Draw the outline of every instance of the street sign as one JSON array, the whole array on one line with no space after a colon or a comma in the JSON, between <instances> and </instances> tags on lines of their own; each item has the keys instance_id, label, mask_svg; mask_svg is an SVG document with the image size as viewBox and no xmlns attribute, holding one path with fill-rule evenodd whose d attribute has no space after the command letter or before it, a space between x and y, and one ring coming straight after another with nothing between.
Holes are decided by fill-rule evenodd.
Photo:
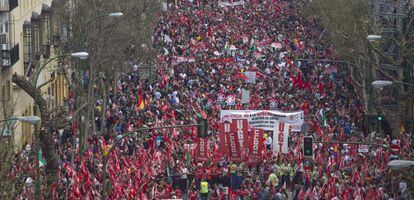
<instances>
[{"instance_id":1,"label":"street sign","mask_svg":"<svg viewBox=\"0 0 414 200\"><path fill-rule=\"evenodd\" d=\"M361 153L368 153L369 152L369 148L368 145L359 145L358 152Z\"/></svg>"}]
</instances>

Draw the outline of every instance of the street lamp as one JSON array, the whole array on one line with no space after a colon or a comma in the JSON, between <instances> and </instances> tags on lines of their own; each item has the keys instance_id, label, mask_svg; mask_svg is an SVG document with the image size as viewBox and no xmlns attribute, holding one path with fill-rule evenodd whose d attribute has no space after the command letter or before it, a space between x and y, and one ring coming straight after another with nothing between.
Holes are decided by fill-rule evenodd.
<instances>
[{"instance_id":1,"label":"street lamp","mask_svg":"<svg viewBox=\"0 0 414 200\"><path fill-rule=\"evenodd\" d=\"M406 82L396 82L385 80L377 80L373 82L372 81L372 85L375 87L380 87L389 86L393 84L401 84L406 85L413 88L414 84Z\"/></svg>"},{"instance_id":2,"label":"street lamp","mask_svg":"<svg viewBox=\"0 0 414 200\"><path fill-rule=\"evenodd\" d=\"M377 80L372 82L372 86L377 87L382 87L392 85L393 83L392 81L384 80Z\"/></svg>"},{"instance_id":3,"label":"street lamp","mask_svg":"<svg viewBox=\"0 0 414 200\"><path fill-rule=\"evenodd\" d=\"M112 17L122 17L123 15L123 13L121 12L113 12L115 13L111 13L107 16Z\"/></svg>"},{"instance_id":4,"label":"street lamp","mask_svg":"<svg viewBox=\"0 0 414 200\"><path fill-rule=\"evenodd\" d=\"M88 29L94 21L99 19L102 18L108 17L113 18L119 18L125 15L121 12L110 12L112 13L107 13L99 14L90 18L85 20L85 23L81 26L79 31L78 34L74 34L79 43L79 47L83 49L88 48L87 44L87 40L89 32ZM77 120L79 124L79 156L81 156L83 151L84 138L82 137L88 136L85 134L84 127L87 127L86 126L81 118L83 110L82 112L81 110L79 114ZM78 83L78 85L80 89L83 71L80 66L76 65L77 68L79 72L78 74L79 76L77 85ZM89 65L87 70L89 74L89 79L94 80L93 75L94 77L94 72L92 66L93 65ZM91 95L92 91L93 84L89 84L89 90L87 95L92 97L92 101L91 99L92 102L94 98L92 94ZM80 104L84 100L81 96L76 99L76 104ZM87 114L87 122L89 118Z\"/></svg>"},{"instance_id":5,"label":"street lamp","mask_svg":"<svg viewBox=\"0 0 414 200\"><path fill-rule=\"evenodd\" d=\"M22 122L28 123L33 125L39 122L40 121L40 117L36 116L24 116L20 117L14 117L6 119L0 120L0 122L3 122L16 120Z\"/></svg>"},{"instance_id":6,"label":"street lamp","mask_svg":"<svg viewBox=\"0 0 414 200\"><path fill-rule=\"evenodd\" d=\"M86 36L83 34L86 34L85 31L89 24L98 19L104 17L119 18L123 16L124 14L121 12L111 12L113 13L109 13L97 15L91 18L87 21L86 20L85 24L81 30L80 34L80 38L78 38L82 41L80 42L84 42Z\"/></svg>"},{"instance_id":7,"label":"street lamp","mask_svg":"<svg viewBox=\"0 0 414 200\"><path fill-rule=\"evenodd\" d=\"M89 54L90 53L84 52L74 52L76 53L71 53L71 56L77 58L78 58L82 60L84 60L88 58Z\"/></svg>"},{"instance_id":8,"label":"street lamp","mask_svg":"<svg viewBox=\"0 0 414 200\"><path fill-rule=\"evenodd\" d=\"M373 34L369 35L366 37L369 42L373 42L384 38L387 39L392 40L399 46L401 45L401 41L400 41L395 38L389 36L383 35L378 35Z\"/></svg>"},{"instance_id":9,"label":"street lamp","mask_svg":"<svg viewBox=\"0 0 414 200\"><path fill-rule=\"evenodd\" d=\"M383 37L380 35L369 35L368 34L367 39L372 42L373 41L375 41L380 39Z\"/></svg>"},{"instance_id":10,"label":"street lamp","mask_svg":"<svg viewBox=\"0 0 414 200\"><path fill-rule=\"evenodd\" d=\"M58 58L71 57L82 59L86 59L87 58L89 54L86 52L73 52L75 53L71 53L58 55L49 59L42 65L38 68L36 66L36 69L38 69L37 73L35 77L34 87L36 92L34 94L34 113L37 113L38 107L37 103L38 99L38 95L37 90L38 90L37 85L38 79L41 73L45 68L47 64ZM38 163L36 166L37 170L36 187L36 199L40 199L40 167ZM40 139L39 138L39 125L37 122L35 125L35 132L36 140ZM40 148L40 144L41 143L37 142L36 149L36 153L39 152ZM39 156L37 156L37 162L40 162Z\"/></svg>"},{"instance_id":11,"label":"street lamp","mask_svg":"<svg viewBox=\"0 0 414 200\"><path fill-rule=\"evenodd\" d=\"M21 122L28 123L33 125L37 124L40 120L40 117L36 116L24 116L20 117L14 117L6 119L0 120L0 123L10 121L16 120ZM5 128L4 128L1 135L3 136L5 132Z\"/></svg>"},{"instance_id":12,"label":"street lamp","mask_svg":"<svg viewBox=\"0 0 414 200\"><path fill-rule=\"evenodd\" d=\"M414 161L410 160L393 160L389 162L388 162L387 166L394 170L400 170L408 168L414 167Z\"/></svg>"}]
</instances>

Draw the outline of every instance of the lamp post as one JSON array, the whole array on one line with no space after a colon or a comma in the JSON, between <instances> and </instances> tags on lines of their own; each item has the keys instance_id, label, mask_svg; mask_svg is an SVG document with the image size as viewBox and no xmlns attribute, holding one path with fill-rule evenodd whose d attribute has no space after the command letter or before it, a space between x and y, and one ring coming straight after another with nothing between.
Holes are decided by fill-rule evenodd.
<instances>
[{"instance_id":1,"label":"lamp post","mask_svg":"<svg viewBox=\"0 0 414 200\"><path fill-rule=\"evenodd\" d=\"M24 116L20 117L14 117L6 119L0 120L0 123L10 121L16 120L21 122L28 123L34 125L38 122L40 121L40 117L36 116ZM2 137L4 134L5 128L3 128L2 133Z\"/></svg>"},{"instance_id":2,"label":"lamp post","mask_svg":"<svg viewBox=\"0 0 414 200\"><path fill-rule=\"evenodd\" d=\"M414 167L414 161L410 160L393 160L389 162L388 162L387 166L394 170L402 170L408 168Z\"/></svg>"},{"instance_id":3,"label":"lamp post","mask_svg":"<svg viewBox=\"0 0 414 200\"><path fill-rule=\"evenodd\" d=\"M113 12L111 13L100 14L90 18L90 19L86 21L79 31L78 38L79 44L81 48L85 48L86 46L87 31L86 30L90 25L92 22L98 19L106 17L115 18L119 18L125 15L121 12ZM86 120L84 114L83 116L83 111L80 111L80 112L77 117L78 126L79 132L79 151L78 153L81 158L84 146L85 129L86 127L84 123L89 122L89 118L88 116L92 113L87 113L86 116ZM83 71L79 65L78 67L78 76L79 74L78 83L78 87L80 88L82 87L81 82ZM93 98L92 92L93 93L92 83L89 83L89 87L87 95L92 98ZM89 64L89 81L93 80L93 69ZM81 105L82 100L81 96L77 98L77 104Z\"/></svg>"},{"instance_id":4,"label":"lamp post","mask_svg":"<svg viewBox=\"0 0 414 200\"><path fill-rule=\"evenodd\" d=\"M21 122L28 123L33 125L40 121L40 117L36 116L24 116L20 117L14 117L6 119L0 120L0 123L8 121L11 121L16 120Z\"/></svg>"},{"instance_id":5,"label":"lamp post","mask_svg":"<svg viewBox=\"0 0 414 200\"><path fill-rule=\"evenodd\" d=\"M79 38L82 45L83 47L85 42L86 37L85 32L86 34L86 28L94 21L100 18L106 17L115 18L119 18L123 16L124 14L121 12L112 12L114 13L110 13L97 15L89 19L84 25L80 30L80 36Z\"/></svg>"},{"instance_id":6,"label":"lamp post","mask_svg":"<svg viewBox=\"0 0 414 200\"><path fill-rule=\"evenodd\" d=\"M370 35L369 35L366 37L369 42L372 42L377 41L384 38L386 39L393 40L396 44L400 45L401 42L395 38L383 35L378 35L372 34Z\"/></svg>"},{"instance_id":7,"label":"lamp post","mask_svg":"<svg viewBox=\"0 0 414 200\"><path fill-rule=\"evenodd\" d=\"M37 85L38 79L41 73L45 68L47 64L59 58L69 57L73 57L81 59L87 59L87 58L89 54L86 52L74 52L76 53L71 53L58 55L49 59L42 65L38 68L34 84L35 93L34 94L34 113L38 113L38 104L37 106L38 98L38 94L37 89L38 91ZM39 156L37 156L37 160L36 167L37 171L36 186L36 198L37 200L41 199L40 192L40 171L39 160ZM36 149L36 153L38 153L40 149L39 134L39 123L36 123L35 126Z\"/></svg>"}]
</instances>

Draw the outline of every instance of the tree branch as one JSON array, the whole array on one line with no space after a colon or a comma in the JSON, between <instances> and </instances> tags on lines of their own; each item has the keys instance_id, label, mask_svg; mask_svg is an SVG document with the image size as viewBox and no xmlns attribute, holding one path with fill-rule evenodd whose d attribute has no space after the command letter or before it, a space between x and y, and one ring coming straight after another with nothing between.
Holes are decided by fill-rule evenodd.
<instances>
[{"instance_id":1,"label":"tree branch","mask_svg":"<svg viewBox=\"0 0 414 200\"><path fill-rule=\"evenodd\" d=\"M30 96L34 99L36 98L37 102L35 102L39 108L42 120L48 120L48 118L47 101L42 97L41 96L40 92L36 90L33 84L27 80L24 76L18 75L15 72L12 77L12 82L19 86L22 89Z\"/></svg>"},{"instance_id":2,"label":"tree branch","mask_svg":"<svg viewBox=\"0 0 414 200\"><path fill-rule=\"evenodd\" d=\"M49 84L50 83L55 81L57 79L54 77L51 79L50 79L37 87L37 89L39 89Z\"/></svg>"}]
</instances>

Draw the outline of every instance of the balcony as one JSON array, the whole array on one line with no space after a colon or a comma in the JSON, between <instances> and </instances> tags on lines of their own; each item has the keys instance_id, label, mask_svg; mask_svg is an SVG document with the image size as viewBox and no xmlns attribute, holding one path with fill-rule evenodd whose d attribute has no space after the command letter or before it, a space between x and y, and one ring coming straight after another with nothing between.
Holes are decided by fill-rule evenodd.
<instances>
[{"instance_id":1,"label":"balcony","mask_svg":"<svg viewBox=\"0 0 414 200\"><path fill-rule=\"evenodd\" d=\"M10 51L10 58L11 66L13 66L19 59L19 44L16 44Z\"/></svg>"},{"instance_id":2,"label":"balcony","mask_svg":"<svg viewBox=\"0 0 414 200\"><path fill-rule=\"evenodd\" d=\"M18 4L18 0L8 0L9 1L9 11L11 11L17 7L19 3ZM4 0L6 1L8 1L6 0Z\"/></svg>"}]
</instances>

